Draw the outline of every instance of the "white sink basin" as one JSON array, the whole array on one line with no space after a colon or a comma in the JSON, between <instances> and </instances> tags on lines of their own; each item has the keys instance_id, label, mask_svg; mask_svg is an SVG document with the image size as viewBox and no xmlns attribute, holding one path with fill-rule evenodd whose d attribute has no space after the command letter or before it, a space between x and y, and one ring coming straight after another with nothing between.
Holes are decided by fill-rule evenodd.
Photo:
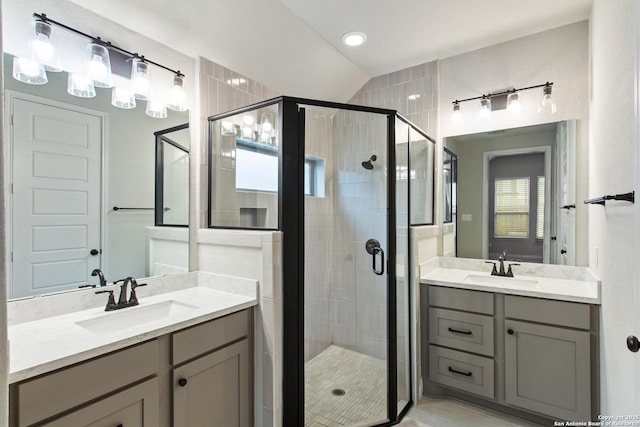
<instances>
[{"instance_id":1,"label":"white sink basin","mask_svg":"<svg viewBox=\"0 0 640 427\"><path fill-rule=\"evenodd\" d=\"M173 300L168 300L152 304L130 307L105 313L76 322L77 325L99 335L104 335L114 333L143 324L164 319L173 316L178 316L199 308L193 305L187 304Z\"/></svg>"},{"instance_id":2,"label":"white sink basin","mask_svg":"<svg viewBox=\"0 0 640 427\"><path fill-rule=\"evenodd\" d=\"M491 285L518 286L528 286L533 287L537 286L538 282L537 280L523 279L510 277L485 275L467 275L464 280L469 282L487 284Z\"/></svg>"}]
</instances>

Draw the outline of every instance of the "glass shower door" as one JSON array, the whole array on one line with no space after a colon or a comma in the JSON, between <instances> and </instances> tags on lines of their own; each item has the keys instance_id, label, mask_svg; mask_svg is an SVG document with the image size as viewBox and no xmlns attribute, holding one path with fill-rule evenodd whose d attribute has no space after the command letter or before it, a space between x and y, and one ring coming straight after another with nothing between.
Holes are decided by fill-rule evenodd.
<instances>
[{"instance_id":1,"label":"glass shower door","mask_svg":"<svg viewBox=\"0 0 640 427\"><path fill-rule=\"evenodd\" d=\"M354 426L377 425L389 421L390 382L389 346L390 278L388 266L394 264L395 240L389 246L390 236L389 219L394 217L389 209L388 140L389 115L311 106L305 106L305 257L304 296L305 426Z\"/></svg>"}]
</instances>

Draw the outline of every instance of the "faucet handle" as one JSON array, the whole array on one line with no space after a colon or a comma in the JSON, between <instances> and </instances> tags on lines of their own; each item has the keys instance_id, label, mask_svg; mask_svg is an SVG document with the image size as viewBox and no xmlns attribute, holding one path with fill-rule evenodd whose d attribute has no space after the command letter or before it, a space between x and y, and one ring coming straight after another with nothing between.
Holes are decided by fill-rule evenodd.
<instances>
[{"instance_id":1,"label":"faucet handle","mask_svg":"<svg viewBox=\"0 0 640 427\"><path fill-rule=\"evenodd\" d=\"M493 264L493 269L492 267L491 275L496 275L498 274L496 266L496 262L492 261L485 261L485 263L489 264Z\"/></svg>"},{"instance_id":2,"label":"faucet handle","mask_svg":"<svg viewBox=\"0 0 640 427\"><path fill-rule=\"evenodd\" d=\"M136 280L134 278L131 282L131 291L130 296L129 303L132 303L132 305L136 305L138 304L137 295L135 289L142 286L147 286L147 284L146 283L138 284Z\"/></svg>"},{"instance_id":3,"label":"faucet handle","mask_svg":"<svg viewBox=\"0 0 640 427\"><path fill-rule=\"evenodd\" d=\"M109 293L108 301L106 306L105 311L109 311L114 309L112 308L117 306L114 296L113 291L114 290L102 290L98 291L95 291L95 294Z\"/></svg>"},{"instance_id":4,"label":"faucet handle","mask_svg":"<svg viewBox=\"0 0 640 427\"><path fill-rule=\"evenodd\" d=\"M513 277L512 266L520 266L520 263L510 263L508 266L507 276L512 277Z\"/></svg>"}]
</instances>

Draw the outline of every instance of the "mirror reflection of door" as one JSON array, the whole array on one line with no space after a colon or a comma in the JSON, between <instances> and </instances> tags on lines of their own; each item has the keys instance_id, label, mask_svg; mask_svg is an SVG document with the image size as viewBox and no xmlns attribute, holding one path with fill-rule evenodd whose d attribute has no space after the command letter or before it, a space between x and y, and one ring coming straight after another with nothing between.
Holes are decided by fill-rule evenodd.
<instances>
[{"instance_id":1,"label":"mirror reflection of door","mask_svg":"<svg viewBox=\"0 0 640 427\"><path fill-rule=\"evenodd\" d=\"M11 274L10 299L76 288L79 284L88 283L90 271L101 266L100 197L88 197L101 192L101 157L103 119L100 113L35 97L9 92L8 103L12 126L8 134L11 153L11 228Z\"/></svg>"},{"instance_id":2,"label":"mirror reflection of door","mask_svg":"<svg viewBox=\"0 0 640 427\"><path fill-rule=\"evenodd\" d=\"M526 262L543 262L543 253L545 198L545 164L544 153L530 153L517 155L497 156L489 161L489 259L497 259L505 250L508 254L508 259Z\"/></svg>"}]
</instances>

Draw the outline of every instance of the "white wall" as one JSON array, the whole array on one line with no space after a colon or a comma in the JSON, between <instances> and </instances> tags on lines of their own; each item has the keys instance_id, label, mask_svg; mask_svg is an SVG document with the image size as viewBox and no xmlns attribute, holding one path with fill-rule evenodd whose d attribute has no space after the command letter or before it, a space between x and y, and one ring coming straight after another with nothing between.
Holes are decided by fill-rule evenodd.
<instances>
[{"instance_id":1,"label":"white wall","mask_svg":"<svg viewBox=\"0 0 640 427\"><path fill-rule=\"evenodd\" d=\"M440 120L438 143L448 136L476 133L573 119L577 119L577 142L576 147L577 183L591 182L588 177L589 169L588 149L589 145L588 129L589 111L589 27L586 21L565 26L441 60L439 71L440 76L439 103ZM462 119L458 124L451 121L452 102L457 99L463 99L512 88L518 88L541 84L548 81L554 82L553 93L559 110L555 115L537 113L538 103L542 95L542 89L525 91L520 96L523 106L523 114L516 118L508 116L505 110L493 112L490 121L478 121L476 117L479 101L461 103ZM576 258L586 264L588 243L587 237L584 233L576 236ZM576 229L587 230L588 208L581 203L577 203L576 216ZM589 191L584 184L577 191L576 200L580 201L588 198Z\"/></svg>"},{"instance_id":2,"label":"white wall","mask_svg":"<svg viewBox=\"0 0 640 427\"><path fill-rule=\"evenodd\" d=\"M0 357L0 414L8 414L8 389L7 384L9 364L8 362L9 350L9 343L7 337L7 308L6 304L7 296L7 266L5 261L0 264L0 343L7 343L1 346ZM0 197L0 259L6 260L6 235L4 230L6 229L5 199L4 192L1 192ZM5 162L4 131L0 136L0 188L5 188ZM3 128L4 114L4 103L0 102L0 128ZM4 427L8 425L8 416L0 416L0 427ZM0 71L0 87L3 87L4 79ZM0 46L3 46L3 37L0 33ZM2 8L0 4L0 21L2 17Z\"/></svg>"},{"instance_id":3,"label":"white wall","mask_svg":"<svg viewBox=\"0 0 640 427\"><path fill-rule=\"evenodd\" d=\"M589 159L590 165L590 196L594 197L637 190L640 183L638 175L638 28L640 24L637 0L594 0L591 26L591 118ZM600 347L601 367L601 398L603 415L640 414L640 356L627 350L625 340L628 335L640 336L640 283L638 271L640 228L640 206L637 201L634 205L623 202L610 202L604 207L596 205L589 206L589 265L602 278L601 337Z\"/></svg>"}]
</instances>

